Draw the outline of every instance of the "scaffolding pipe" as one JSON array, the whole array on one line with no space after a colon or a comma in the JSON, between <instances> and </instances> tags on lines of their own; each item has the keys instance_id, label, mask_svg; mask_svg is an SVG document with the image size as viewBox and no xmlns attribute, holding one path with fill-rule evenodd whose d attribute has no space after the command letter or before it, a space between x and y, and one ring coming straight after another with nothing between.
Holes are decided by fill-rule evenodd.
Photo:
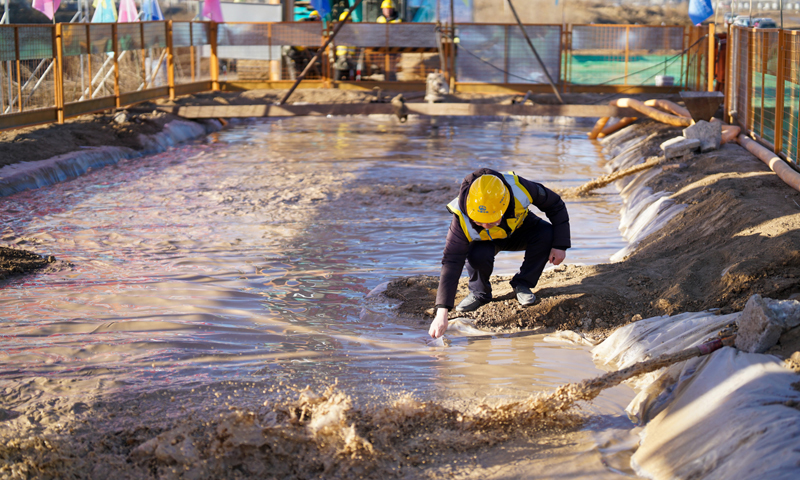
<instances>
[{"instance_id":1,"label":"scaffolding pipe","mask_svg":"<svg viewBox=\"0 0 800 480\"><path fill-rule=\"evenodd\" d=\"M547 80L560 103L564 105L564 102L548 71L528 35L515 9L511 0L507 0L507 1L516 20L518 25L522 32L539 65L542 69L546 76Z\"/></svg>"},{"instance_id":2,"label":"scaffolding pipe","mask_svg":"<svg viewBox=\"0 0 800 480\"><path fill-rule=\"evenodd\" d=\"M284 105L293 92L325 51L330 44L341 29L344 24L349 20L352 13L362 2L364 0L357 0L355 4L349 8L344 19L339 21L331 35L322 46L297 78L295 82L290 89L280 101L277 105Z\"/></svg>"}]
</instances>

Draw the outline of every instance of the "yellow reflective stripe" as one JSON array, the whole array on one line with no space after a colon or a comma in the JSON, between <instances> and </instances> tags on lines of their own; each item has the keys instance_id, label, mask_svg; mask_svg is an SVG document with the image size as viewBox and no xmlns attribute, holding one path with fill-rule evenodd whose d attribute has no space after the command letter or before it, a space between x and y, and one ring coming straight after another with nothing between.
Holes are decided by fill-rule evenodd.
<instances>
[{"instance_id":1,"label":"yellow reflective stripe","mask_svg":"<svg viewBox=\"0 0 800 480\"><path fill-rule=\"evenodd\" d=\"M509 171L508 174L503 174L509 184L512 185L512 189L514 190L515 196L521 198L522 196L517 194L517 191L523 193L528 200L528 204L532 203L532 198L529 192L520 184L518 176L512 171Z\"/></svg>"},{"instance_id":2,"label":"yellow reflective stripe","mask_svg":"<svg viewBox=\"0 0 800 480\"><path fill-rule=\"evenodd\" d=\"M461 211L458 206L458 198L456 198L447 205L447 209L458 217L462 230L470 243L472 240L472 236L470 232L471 226L466 222L462 212Z\"/></svg>"}]
</instances>

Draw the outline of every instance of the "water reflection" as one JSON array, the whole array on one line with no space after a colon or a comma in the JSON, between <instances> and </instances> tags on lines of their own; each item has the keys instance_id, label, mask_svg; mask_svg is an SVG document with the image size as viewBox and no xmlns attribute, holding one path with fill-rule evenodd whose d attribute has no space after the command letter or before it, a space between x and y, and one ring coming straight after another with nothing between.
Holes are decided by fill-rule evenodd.
<instances>
[{"instance_id":1,"label":"water reflection","mask_svg":"<svg viewBox=\"0 0 800 480\"><path fill-rule=\"evenodd\" d=\"M512 121L471 122L441 119L435 129L424 119L400 125L387 118L291 119L246 124L212 135L207 141L176 148L162 154L121 163L64 183L2 199L0 239L73 263L73 269L14 282L0 290L4 336L0 340L0 357L4 374L50 374L87 368L110 369L120 376L177 383L287 372L299 382L329 377L361 387L366 374L374 385L392 385L433 394L442 378L467 396L488 388L502 395L528 393L584 376L594 369L583 352L546 346L531 338L497 338L454 342L448 349L432 351L425 342L426 329L393 324L389 307L374 306L373 314L363 315L364 296L378 284L394 277L418 274L437 274L449 216L443 206L455 193L464 174L480 166L508 170L555 187L570 187L601 174L595 149L580 128L533 125ZM575 246L568 260L580 263L600 263L624 245L616 229L619 203L613 194L569 203ZM511 273L521 262L520 254L504 254L497 259L497 273Z\"/></svg>"}]
</instances>

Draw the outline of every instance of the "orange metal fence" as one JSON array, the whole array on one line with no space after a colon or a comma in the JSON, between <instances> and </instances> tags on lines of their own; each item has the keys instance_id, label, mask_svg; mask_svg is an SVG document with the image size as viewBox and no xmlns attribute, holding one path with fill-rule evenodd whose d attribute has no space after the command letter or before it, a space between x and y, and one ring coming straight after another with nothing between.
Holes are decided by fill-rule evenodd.
<instances>
[{"instance_id":1,"label":"orange metal fence","mask_svg":"<svg viewBox=\"0 0 800 480\"><path fill-rule=\"evenodd\" d=\"M10 26L0 25L0 128L8 128L22 124L52 122L58 120L59 84L56 77L57 73L56 42L55 27L51 25L36 25Z\"/></svg>"},{"instance_id":2,"label":"orange metal fence","mask_svg":"<svg viewBox=\"0 0 800 480\"><path fill-rule=\"evenodd\" d=\"M573 25L566 33L568 46L566 50L567 80L571 84L594 85L657 85L661 83L667 85L683 85L682 73L685 60L684 51L690 44L683 26L622 25Z\"/></svg>"},{"instance_id":3,"label":"orange metal fence","mask_svg":"<svg viewBox=\"0 0 800 480\"><path fill-rule=\"evenodd\" d=\"M731 27L729 35L730 41L728 49L729 77L726 90L726 112L731 122L738 123L746 134L751 136L798 168L798 143L800 137L800 35L797 31L776 29L749 29L742 27Z\"/></svg>"},{"instance_id":4,"label":"orange metal fence","mask_svg":"<svg viewBox=\"0 0 800 480\"><path fill-rule=\"evenodd\" d=\"M45 123L160 98L220 89L220 85L234 88L283 87L296 78L329 35L320 22L264 23L228 23L167 21L105 24L0 25L0 129ZM366 81L396 82L394 86L422 84L430 71L442 71L456 88L509 87L524 91L530 88L548 89L546 78L517 24L458 24L452 33L447 27L431 23L347 23L306 78L311 85L368 88ZM707 53L703 43L704 27L642 26L575 25L563 30L561 25L525 25L525 29L549 73L563 91L602 85L614 91L628 91L632 86L651 85L656 74L675 76L674 88L706 89ZM750 122L759 122L759 132L772 130L777 119L762 107ZM771 36L758 42L759 48L775 39ZM686 46L696 43L687 53Z\"/></svg>"}]
</instances>

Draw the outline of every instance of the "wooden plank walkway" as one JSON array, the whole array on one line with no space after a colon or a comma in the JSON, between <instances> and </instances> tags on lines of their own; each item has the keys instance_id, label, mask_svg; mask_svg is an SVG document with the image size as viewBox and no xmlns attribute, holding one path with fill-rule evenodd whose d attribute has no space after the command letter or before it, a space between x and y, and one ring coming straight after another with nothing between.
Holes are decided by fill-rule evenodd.
<instances>
[{"instance_id":1,"label":"wooden plank walkway","mask_svg":"<svg viewBox=\"0 0 800 480\"><path fill-rule=\"evenodd\" d=\"M371 104L325 104L303 105L223 105L201 106L157 106L157 110L192 119L215 118L289 117L296 116L332 116L347 115L394 114L394 107L388 103L375 103ZM633 117L642 115L631 109L601 105L508 105L457 103L406 103L407 113L428 116L553 116L584 117Z\"/></svg>"}]
</instances>

